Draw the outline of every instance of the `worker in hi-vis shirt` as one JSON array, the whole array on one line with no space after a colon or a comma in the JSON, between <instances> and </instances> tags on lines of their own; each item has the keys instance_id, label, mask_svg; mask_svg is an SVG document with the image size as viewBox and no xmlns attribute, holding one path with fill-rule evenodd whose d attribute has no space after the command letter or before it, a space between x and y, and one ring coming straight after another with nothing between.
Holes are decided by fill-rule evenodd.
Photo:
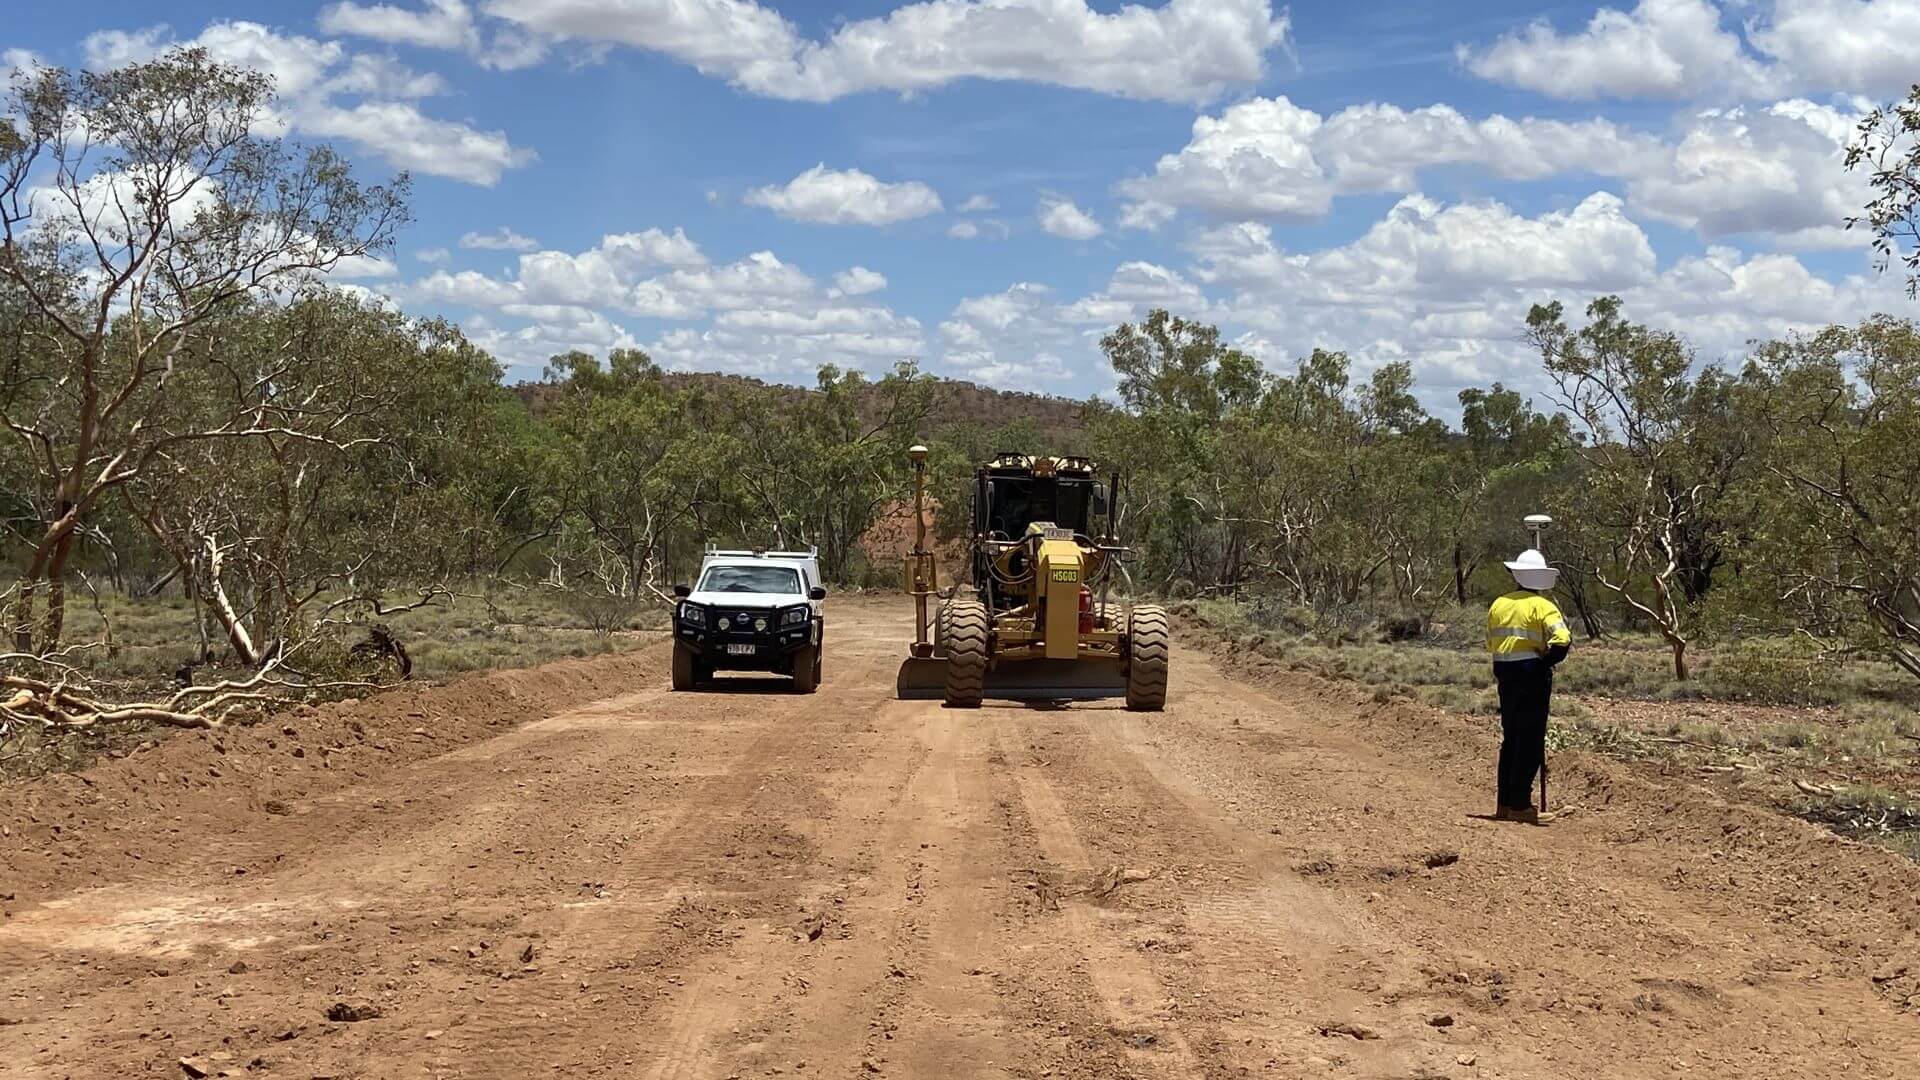
<instances>
[{"instance_id":1,"label":"worker in hi-vis shirt","mask_svg":"<svg viewBox=\"0 0 1920 1080\"><path fill-rule=\"evenodd\" d=\"M1519 588L1496 599L1489 609L1487 641L1497 683L1503 734L1498 766L1497 819L1541 824L1551 816L1533 805L1532 780L1543 767L1553 670L1567 655L1572 641L1567 624L1558 607L1545 593L1556 585L1559 569L1549 566L1539 549L1529 549L1507 565Z\"/></svg>"}]
</instances>

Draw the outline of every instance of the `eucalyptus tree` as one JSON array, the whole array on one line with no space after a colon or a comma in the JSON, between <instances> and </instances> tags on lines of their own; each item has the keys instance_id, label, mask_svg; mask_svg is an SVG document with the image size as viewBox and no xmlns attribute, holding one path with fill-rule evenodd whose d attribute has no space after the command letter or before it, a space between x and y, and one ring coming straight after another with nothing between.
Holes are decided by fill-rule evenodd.
<instances>
[{"instance_id":1,"label":"eucalyptus tree","mask_svg":"<svg viewBox=\"0 0 1920 1080\"><path fill-rule=\"evenodd\" d=\"M273 382L274 393L237 399L235 408L215 413L181 407L185 370L213 353L189 347L205 324L238 301L299 288L347 260L377 254L406 216L406 177L384 186L361 185L344 159L325 147L301 148L273 134L273 85L269 76L213 61L202 49L181 49L143 63L100 72L34 67L15 77L0 118L0 280L18 308L22 340L10 353L0 423L30 464L34 515L25 567L9 609L17 647L50 646L63 634L65 576L77 538L106 498L186 443L259 437L326 438L296 420L308 406L297 392ZM36 593L47 588L45 618L35 631Z\"/></svg>"},{"instance_id":2,"label":"eucalyptus tree","mask_svg":"<svg viewBox=\"0 0 1920 1080\"><path fill-rule=\"evenodd\" d=\"M1540 353L1559 403L1586 438L1577 481L1563 487L1559 500L1576 572L1599 585L1652 625L1671 649L1675 678L1686 679L1695 605L1711 586L1714 572L1724 558L1722 505L1747 457L1747 435L1725 421L1729 377L1711 365L1695 375L1693 352L1677 334L1628 322L1617 297L1602 297L1587 306L1588 324L1576 331L1566 325L1560 303L1533 306L1527 320L1527 338Z\"/></svg>"},{"instance_id":3,"label":"eucalyptus tree","mask_svg":"<svg viewBox=\"0 0 1920 1080\"><path fill-rule=\"evenodd\" d=\"M1897 263L1906 269L1908 296L1920 295L1920 83L1915 83L1906 99L1874 109L1862 120L1844 158L1847 169L1866 171L1871 197L1860 216L1849 220L1847 226L1864 225L1870 231L1879 269L1884 270Z\"/></svg>"},{"instance_id":4,"label":"eucalyptus tree","mask_svg":"<svg viewBox=\"0 0 1920 1080\"><path fill-rule=\"evenodd\" d=\"M1742 388L1763 431L1758 454L1764 483L1755 492L1761 509L1740 550L1756 589L1749 591L1769 630L1812 634L1832 645L1878 653L1920 678L1920 453L1920 325L1881 315L1852 328L1837 327L1760 346L1744 373Z\"/></svg>"}]
</instances>

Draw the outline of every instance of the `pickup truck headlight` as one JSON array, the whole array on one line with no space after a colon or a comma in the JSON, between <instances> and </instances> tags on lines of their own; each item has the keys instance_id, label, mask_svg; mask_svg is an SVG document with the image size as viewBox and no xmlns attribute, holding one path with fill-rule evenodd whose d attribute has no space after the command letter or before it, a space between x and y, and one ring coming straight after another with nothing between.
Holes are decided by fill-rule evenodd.
<instances>
[{"instance_id":1,"label":"pickup truck headlight","mask_svg":"<svg viewBox=\"0 0 1920 1080\"><path fill-rule=\"evenodd\" d=\"M704 628L707 624L707 613L705 609L690 603L682 603L679 608L678 617L686 623Z\"/></svg>"},{"instance_id":2,"label":"pickup truck headlight","mask_svg":"<svg viewBox=\"0 0 1920 1080\"><path fill-rule=\"evenodd\" d=\"M780 617L780 626L786 627L804 624L810 616L810 607L800 606L784 610Z\"/></svg>"}]
</instances>

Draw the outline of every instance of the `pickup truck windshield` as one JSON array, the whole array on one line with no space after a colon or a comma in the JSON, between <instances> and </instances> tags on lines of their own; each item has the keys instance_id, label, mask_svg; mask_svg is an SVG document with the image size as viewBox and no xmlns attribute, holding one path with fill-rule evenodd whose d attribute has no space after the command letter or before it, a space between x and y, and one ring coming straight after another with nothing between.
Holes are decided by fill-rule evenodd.
<instances>
[{"instance_id":1,"label":"pickup truck windshield","mask_svg":"<svg viewBox=\"0 0 1920 1080\"><path fill-rule=\"evenodd\" d=\"M699 591L777 594L798 594L802 593L798 571L790 568L763 566L713 566L702 577Z\"/></svg>"}]
</instances>

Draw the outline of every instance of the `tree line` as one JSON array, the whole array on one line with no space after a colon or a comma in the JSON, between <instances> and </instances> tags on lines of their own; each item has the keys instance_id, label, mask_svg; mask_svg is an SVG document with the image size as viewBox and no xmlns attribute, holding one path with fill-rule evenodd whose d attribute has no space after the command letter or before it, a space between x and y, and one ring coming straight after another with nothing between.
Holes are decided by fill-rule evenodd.
<instances>
[{"instance_id":1,"label":"tree line","mask_svg":"<svg viewBox=\"0 0 1920 1080\"><path fill-rule=\"evenodd\" d=\"M1875 652L1920 675L1920 329L1890 317L1754 345L1737 365L1703 364L1677 332L1633 323L1617 299L1597 298L1578 319L1551 303L1526 312L1524 330L1552 392L1539 404L1501 384L1460 393L1457 428L1424 410L1404 361L1358 376L1348 355L1320 350L1272 372L1207 326L1161 310L1102 339L1120 391L1063 426L1056 405L989 418L945 416L943 385L906 362L876 378L826 366L811 390L671 378L639 350L553 356L537 385L507 387L501 366L452 326L328 282L330 270L386 252L409 217L406 177L369 185L335 153L272 136L270 81L188 49L105 73L33 68L14 84L0 142L0 540L14 569L0 599L9 663L43 663L69 649L66 614L77 593L184 594L199 611L205 650L266 671L313 637L481 582L512 580L608 601L613 614L666 598L708 542L817 547L834 581L894 581L898 568L872 565L860 542L911 490L905 448L929 441L943 503L964 506L970 466L995 449L1087 452L1128 477L1122 534L1136 546L1135 587L1177 594L1278 596L1305 606L1424 613L1485 598L1517 543L1521 513L1553 513L1552 552L1588 634L1637 627L1660 635L1684 679L1690 644L1721 631L1793 635L1822 650Z\"/></svg>"},{"instance_id":2,"label":"tree line","mask_svg":"<svg viewBox=\"0 0 1920 1080\"><path fill-rule=\"evenodd\" d=\"M1708 633L1789 635L1825 652L1880 654L1920 678L1920 407L1920 326L1891 316L1753 345L1738 366L1701 362L1678 333L1630 322L1618 298L1599 297L1574 324L1558 302L1533 307L1524 326L1552 392L1547 411L1502 385L1460 393L1461 428L1451 430L1419 406L1408 363L1389 363L1356 382L1348 356L1319 350L1278 374L1220 340L1218 330L1161 312L1112 332L1102 343L1119 377L1120 404L1098 409L1090 429L1096 452L1132 476L1132 534L1142 549L1144 577L1155 589L1207 593L1277 592L1309 607L1382 604L1417 614L1483 598L1506 583L1496 564L1523 545L1522 515L1543 511L1555 517L1550 550L1580 621L1594 637L1624 625L1655 632L1671 651L1675 677L1688 678L1688 647Z\"/></svg>"}]
</instances>

